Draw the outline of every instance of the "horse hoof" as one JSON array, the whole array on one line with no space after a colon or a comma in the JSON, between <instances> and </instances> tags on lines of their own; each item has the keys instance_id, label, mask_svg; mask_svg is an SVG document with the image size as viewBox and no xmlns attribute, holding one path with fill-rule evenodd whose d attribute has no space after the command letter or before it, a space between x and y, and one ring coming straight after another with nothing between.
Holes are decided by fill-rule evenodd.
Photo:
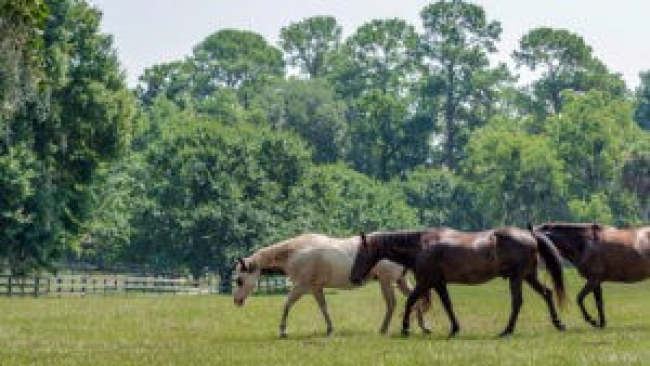
<instances>
[{"instance_id":1,"label":"horse hoof","mask_svg":"<svg viewBox=\"0 0 650 366\"><path fill-rule=\"evenodd\" d=\"M327 329L326 334L329 338L330 335L331 337L333 333L333 329Z\"/></svg>"},{"instance_id":2,"label":"horse hoof","mask_svg":"<svg viewBox=\"0 0 650 366\"><path fill-rule=\"evenodd\" d=\"M282 339L287 339L288 337L287 333L283 332L281 333L280 333L279 337Z\"/></svg>"},{"instance_id":3,"label":"horse hoof","mask_svg":"<svg viewBox=\"0 0 650 366\"><path fill-rule=\"evenodd\" d=\"M423 334L431 334L432 330L429 328L425 328L427 327L423 328L422 329Z\"/></svg>"},{"instance_id":4,"label":"horse hoof","mask_svg":"<svg viewBox=\"0 0 650 366\"><path fill-rule=\"evenodd\" d=\"M401 334L404 337L409 337L410 333L408 329L402 329Z\"/></svg>"},{"instance_id":5,"label":"horse hoof","mask_svg":"<svg viewBox=\"0 0 650 366\"><path fill-rule=\"evenodd\" d=\"M587 321L591 326L596 328L600 328L602 326L599 323L594 320L590 319L587 320Z\"/></svg>"},{"instance_id":6,"label":"horse hoof","mask_svg":"<svg viewBox=\"0 0 650 366\"><path fill-rule=\"evenodd\" d=\"M509 337L512 333L513 332L509 330L505 330L497 336L500 338L505 338Z\"/></svg>"},{"instance_id":7,"label":"horse hoof","mask_svg":"<svg viewBox=\"0 0 650 366\"><path fill-rule=\"evenodd\" d=\"M555 325L555 326L558 331L564 331L566 330L566 326L563 324L559 322L553 324Z\"/></svg>"}]
</instances>

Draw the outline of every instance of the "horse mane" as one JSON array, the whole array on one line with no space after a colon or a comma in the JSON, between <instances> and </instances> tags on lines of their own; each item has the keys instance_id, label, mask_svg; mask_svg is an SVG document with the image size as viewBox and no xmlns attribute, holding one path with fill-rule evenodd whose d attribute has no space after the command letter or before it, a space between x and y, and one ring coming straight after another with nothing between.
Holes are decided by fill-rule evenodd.
<instances>
[{"instance_id":1,"label":"horse mane","mask_svg":"<svg viewBox=\"0 0 650 366\"><path fill-rule=\"evenodd\" d=\"M379 232L374 232L367 235L367 241L370 245L383 247L387 245L402 246L412 246L418 244L426 231L422 230L414 230L412 231Z\"/></svg>"},{"instance_id":2,"label":"horse mane","mask_svg":"<svg viewBox=\"0 0 650 366\"><path fill-rule=\"evenodd\" d=\"M254 262L265 272L276 273L283 271L289 258L290 258L293 252L300 247L303 243L324 238L324 235L307 233L294 237L263 247L259 249L248 258Z\"/></svg>"}]
</instances>

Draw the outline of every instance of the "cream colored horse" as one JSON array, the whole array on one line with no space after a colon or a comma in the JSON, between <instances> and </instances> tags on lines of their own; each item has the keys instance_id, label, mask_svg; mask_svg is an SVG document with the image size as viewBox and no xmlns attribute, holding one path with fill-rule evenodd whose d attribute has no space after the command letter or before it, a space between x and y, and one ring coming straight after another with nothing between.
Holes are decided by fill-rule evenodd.
<instances>
[{"instance_id":1,"label":"cream colored horse","mask_svg":"<svg viewBox=\"0 0 650 366\"><path fill-rule=\"evenodd\" d=\"M347 238L334 238L318 234L304 234L260 249L250 256L239 260L236 266L236 276L237 288L234 294L235 305L242 306L246 298L255 287L262 269L281 269L290 279L293 285L286 298L280 325L280 337L286 337L286 326L288 314L292 306L306 293L311 290L318 304L327 325L327 335L331 334L333 329L323 290L325 288L349 289L355 287L349 280L353 262L361 242L359 236ZM380 261L371 272L371 276L379 280L386 305L386 311L380 331L386 334L396 303L395 295L392 285L396 283L401 292L407 297L411 291L403 266L389 261ZM426 300L417 310L418 323L424 332L430 332L424 322L422 314L429 307Z\"/></svg>"}]
</instances>

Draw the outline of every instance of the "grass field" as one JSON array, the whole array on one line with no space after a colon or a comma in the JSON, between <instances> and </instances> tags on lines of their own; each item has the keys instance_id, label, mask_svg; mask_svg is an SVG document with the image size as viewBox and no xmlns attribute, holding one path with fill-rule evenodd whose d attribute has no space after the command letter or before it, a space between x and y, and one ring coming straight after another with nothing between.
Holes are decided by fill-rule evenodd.
<instances>
[{"instance_id":1,"label":"grass field","mask_svg":"<svg viewBox=\"0 0 650 366\"><path fill-rule=\"evenodd\" d=\"M648 364L650 360L650 281L632 285L606 285L604 291L609 327L604 330L593 329L583 321L573 300L582 283L575 273L568 271L570 303L562 317L569 329L561 334L552 327L542 300L529 290L524 293L524 304L515 334L507 339L494 338L505 326L509 311L509 297L505 280L495 280L483 286L450 286L450 292L462 328L456 339L446 340L449 324L435 296L433 313L426 316L434 332L423 336L413 321L411 338L399 337L400 317L404 302L402 297L388 336L377 333L384 310L377 283L352 291L327 291L327 298L335 329L334 336L324 337L325 325L312 297L304 297L294 308L289 319L289 338L284 340L277 337L279 319L283 301L283 296L257 296L249 298L244 308L235 308L231 297L215 295L192 296L49 298L0 299L0 365L24 364L61 365L118 365L135 364L158 365L289 365L330 364L334 365L431 364L459 365L558 364Z\"/></svg>"}]
</instances>

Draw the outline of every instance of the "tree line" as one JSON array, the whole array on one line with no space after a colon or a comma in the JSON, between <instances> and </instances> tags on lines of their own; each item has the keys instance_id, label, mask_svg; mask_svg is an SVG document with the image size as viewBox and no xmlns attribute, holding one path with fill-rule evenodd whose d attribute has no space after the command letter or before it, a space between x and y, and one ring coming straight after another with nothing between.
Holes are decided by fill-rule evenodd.
<instances>
[{"instance_id":1,"label":"tree line","mask_svg":"<svg viewBox=\"0 0 650 366\"><path fill-rule=\"evenodd\" d=\"M512 56L516 69L489 61L496 52L503 26L478 5L460 0L434 1L420 10L421 31L401 19L377 19L366 22L347 37L334 16L316 16L296 21L280 29L276 46L257 33L227 28L206 36L186 58L148 67L133 90L128 87L110 36L100 31L101 12L83 0L29 0L0 3L0 262L3 268L17 274L53 269L60 258L81 258L103 267L122 263L137 264L155 271L180 271L198 276L208 269L228 273L233 259L263 245L308 231L344 236L366 231L448 225L467 230L544 221L596 221L616 225L631 225L650 220L650 71L641 72L639 87L630 91L620 75L608 69L581 36L565 29L538 27L524 34ZM535 78L525 83L518 81L517 71L534 71Z\"/></svg>"}]
</instances>

